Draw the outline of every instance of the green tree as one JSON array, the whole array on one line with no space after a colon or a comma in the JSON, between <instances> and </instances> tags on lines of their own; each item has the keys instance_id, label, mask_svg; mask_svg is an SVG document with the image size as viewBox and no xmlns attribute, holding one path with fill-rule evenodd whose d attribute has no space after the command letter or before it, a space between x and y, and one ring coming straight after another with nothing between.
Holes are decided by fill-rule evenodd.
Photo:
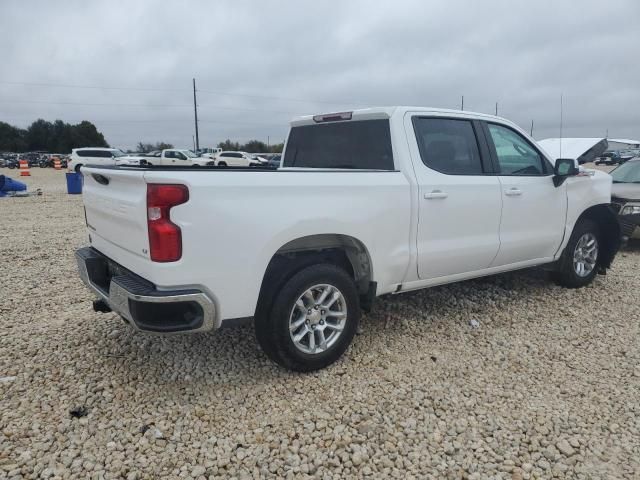
<instances>
[{"instance_id":1,"label":"green tree","mask_svg":"<svg viewBox=\"0 0 640 480\"><path fill-rule=\"evenodd\" d=\"M263 153L267 152L268 148L264 142L256 140L252 140L241 146L241 150L251 153Z\"/></svg>"},{"instance_id":2,"label":"green tree","mask_svg":"<svg viewBox=\"0 0 640 480\"><path fill-rule=\"evenodd\" d=\"M26 131L13 126L4 122L0 122L0 151L19 152L24 152L27 148L26 135Z\"/></svg>"},{"instance_id":3,"label":"green tree","mask_svg":"<svg viewBox=\"0 0 640 480\"><path fill-rule=\"evenodd\" d=\"M154 146L154 150L160 150L169 149L173 149L174 147L174 145L170 143L162 142L156 142L156 144Z\"/></svg>"},{"instance_id":4,"label":"green tree","mask_svg":"<svg viewBox=\"0 0 640 480\"><path fill-rule=\"evenodd\" d=\"M224 151L236 151L240 150L240 144L237 142L233 142L229 139L228 139L223 142L221 142L216 146Z\"/></svg>"},{"instance_id":5,"label":"green tree","mask_svg":"<svg viewBox=\"0 0 640 480\"><path fill-rule=\"evenodd\" d=\"M42 119L38 119L27 128L26 134L27 148L33 151L48 151L49 147L54 140L53 124Z\"/></svg>"},{"instance_id":6,"label":"green tree","mask_svg":"<svg viewBox=\"0 0 640 480\"><path fill-rule=\"evenodd\" d=\"M137 152L147 153L153 151L159 150L170 149L174 148L173 144L165 142L156 142L155 144L149 143L139 142L136 147Z\"/></svg>"},{"instance_id":7,"label":"green tree","mask_svg":"<svg viewBox=\"0 0 640 480\"><path fill-rule=\"evenodd\" d=\"M72 125L59 120L52 123L43 119L38 119L25 130L20 129L0 121L0 150L19 152L30 151L45 151L53 153L69 153L73 148L82 147L105 147L109 146L101 132L89 121L83 121L76 125Z\"/></svg>"},{"instance_id":8,"label":"green tree","mask_svg":"<svg viewBox=\"0 0 640 480\"><path fill-rule=\"evenodd\" d=\"M78 146L101 147L109 147L109 146L104 137L91 122L85 120L76 125L71 125L71 137L73 142Z\"/></svg>"},{"instance_id":9,"label":"green tree","mask_svg":"<svg viewBox=\"0 0 640 480\"><path fill-rule=\"evenodd\" d=\"M282 153L282 152L284 148L284 143L278 143L280 144L275 144L270 146L269 148L269 152L274 153Z\"/></svg>"}]
</instances>

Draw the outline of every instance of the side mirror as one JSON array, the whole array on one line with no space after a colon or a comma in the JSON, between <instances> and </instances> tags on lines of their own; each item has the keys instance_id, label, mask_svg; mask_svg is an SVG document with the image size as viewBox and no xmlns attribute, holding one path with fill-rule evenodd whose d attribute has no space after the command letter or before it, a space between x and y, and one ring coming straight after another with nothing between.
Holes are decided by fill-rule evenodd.
<instances>
[{"instance_id":1,"label":"side mirror","mask_svg":"<svg viewBox=\"0 0 640 480\"><path fill-rule=\"evenodd\" d=\"M565 159L559 158L561 159L557 159L554 168L554 175L553 180L556 187L560 186L569 176L574 176L578 174L579 170L574 159Z\"/></svg>"}]
</instances>

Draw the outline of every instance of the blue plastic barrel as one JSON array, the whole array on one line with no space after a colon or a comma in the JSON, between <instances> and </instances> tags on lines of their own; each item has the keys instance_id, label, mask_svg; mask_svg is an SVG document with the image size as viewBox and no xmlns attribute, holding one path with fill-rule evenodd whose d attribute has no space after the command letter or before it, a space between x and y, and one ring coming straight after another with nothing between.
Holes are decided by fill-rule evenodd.
<instances>
[{"instance_id":1,"label":"blue plastic barrel","mask_svg":"<svg viewBox=\"0 0 640 480\"><path fill-rule=\"evenodd\" d=\"M74 173L66 173L67 191L68 194L82 194L82 174L73 172Z\"/></svg>"}]
</instances>

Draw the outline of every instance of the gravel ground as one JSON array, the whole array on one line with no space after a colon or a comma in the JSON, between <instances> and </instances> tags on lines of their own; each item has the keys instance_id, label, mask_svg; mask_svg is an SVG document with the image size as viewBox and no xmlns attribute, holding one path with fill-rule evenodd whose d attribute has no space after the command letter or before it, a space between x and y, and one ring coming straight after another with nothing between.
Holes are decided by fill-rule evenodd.
<instances>
[{"instance_id":1,"label":"gravel ground","mask_svg":"<svg viewBox=\"0 0 640 480\"><path fill-rule=\"evenodd\" d=\"M323 371L305 375L289 373L272 365L258 349L251 326L228 328L211 334L162 338L133 332L112 314L96 314L90 309L91 296L77 277L72 251L85 243L81 197L64 194L64 173L34 168L28 185L44 189L43 197L0 200L0 478L306 478L343 478L354 477L507 479L548 478L640 478L640 297L640 245L631 245L616 259L615 268L588 288L572 291L553 286L540 271L524 271L380 300L374 312L364 319L363 330L343 360Z\"/></svg>"}]
</instances>

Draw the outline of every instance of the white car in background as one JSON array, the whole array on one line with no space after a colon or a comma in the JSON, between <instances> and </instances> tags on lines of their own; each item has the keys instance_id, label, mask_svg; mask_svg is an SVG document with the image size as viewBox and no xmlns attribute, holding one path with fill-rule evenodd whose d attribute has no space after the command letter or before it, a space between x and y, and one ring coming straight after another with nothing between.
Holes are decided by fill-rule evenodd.
<instances>
[{"instance_id":1,"label":"white car in background","mask_svg":"<svg viewBox=\"0 0 640 480\"><path fill-rule=\"evenodd\" d=\"M215 159L215 166L230 166L234 167L238 166L242 167L255 166L260 166L268 164L266 160L246 152L232 151L223 151L218 154Z\"/></svg>"},{"instance_id":2,"label":"white car in background","mask_svg":"<svg viewBox=\"0 0 640 480\"><path fill-rule=\"evenodd\" d=\"M86 147L73 149L67 167L69 171L80 172L80 168L85 165L108 166L115 166L117 159L126 157L125 153L118 149L113 148L93 147Z\"/></svg>"},{"instance_id":3,"label":"white car in background","mask_svg":"<svg viewBox=\"0 0 640 480\"><path fill-rule=\"evenodd\" d=\"M204 157L198 157L193 151L186 149L164 149L159 155L135 156L126 156L117 160L116 165L121 166L143 165L152 166L172 166L176 167L193 166L213 166L214 160Z\"/></svg>"}]
</instances>

